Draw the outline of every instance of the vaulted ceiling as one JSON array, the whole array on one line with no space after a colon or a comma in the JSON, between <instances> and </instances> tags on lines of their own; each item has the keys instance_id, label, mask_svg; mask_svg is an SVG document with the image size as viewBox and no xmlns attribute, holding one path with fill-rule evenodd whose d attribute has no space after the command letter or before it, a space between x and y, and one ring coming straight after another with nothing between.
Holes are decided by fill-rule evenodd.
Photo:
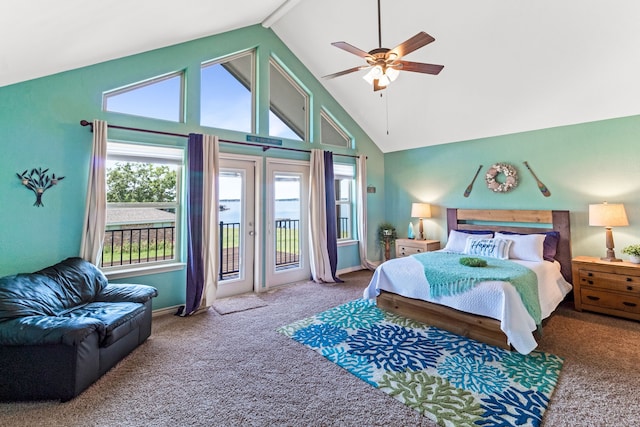
<instances>
[{"instance_id":1,"label":"vaulted ceiling","mask_svg":"<svg viewBox=\"0 0 640 427\"><path fill-rule=\"evenodd\" d=\"M606 2L599 0L540 0L524 2L509 0L460 0L444 1L422 0L382 0L382 46L391 48L423 30L437 39L432 43L406 56L407 60L446 65L438 76L404 72L385 91L375 92L362 78L364 70L328 81L320 77L365 63L361 58L331 46L332 41L345 41L365 51L378 47L377 0L249 0L241 1L201 0L170 1L164 0L112 0L105 2L78 0L30 0L5 6L0 16L0 86L2 86L259 23L270 27L323 84L384 152L468 140L524 131L640 114L640 32L638 28L640 2L629 0Z\"/></svg>"}]
</instances>

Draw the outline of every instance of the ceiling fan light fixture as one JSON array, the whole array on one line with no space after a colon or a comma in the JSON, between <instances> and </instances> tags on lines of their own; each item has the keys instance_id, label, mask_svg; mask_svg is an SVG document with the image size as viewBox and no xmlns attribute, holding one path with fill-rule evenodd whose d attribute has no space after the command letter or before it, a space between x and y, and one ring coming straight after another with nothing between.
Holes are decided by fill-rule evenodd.
<instances>
[{"instance_id":1,"label":"ceiling fan light fixture","mask_svg":"<svg viewBox=\"0 0 640 427\"><path fill-rule=\"evenodd\" d=\"M395 81L399 74L400 74L399 70L393 67L387 67L385 74L389 79L391 82Z\"/></svg>"},{"instance_id":2,"label":"ceiling fan light fixture","mask_svg":"<svg viewBox=\"0 0 640 427\"><path fill-rule=\"evenodd\" d=\"M366 74L362 78L370 84L374 84L373 83L374 80L379 79L383 76L383 72L382 68L378 65L376 65Z\"/></svg>"},{"instance_id":3,"label":"ceiling fan light fixture","mask_svg":"<svg viewBox=\"0 0 640 427\"><path fill-rule=\"evenodd\" d=\"M391 82L391 81L387 75L385 74L378 79L378 86L383 87L384 87L388 86Z\"/></svg>"}]
</instances>

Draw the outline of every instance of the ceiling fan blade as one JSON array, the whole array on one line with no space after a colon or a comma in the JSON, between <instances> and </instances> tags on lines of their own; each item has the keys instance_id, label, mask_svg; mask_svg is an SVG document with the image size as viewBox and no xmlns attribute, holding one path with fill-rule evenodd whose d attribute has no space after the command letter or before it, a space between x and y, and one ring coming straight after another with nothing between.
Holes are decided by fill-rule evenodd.
<instances>
[{"instance_id":1,"label":"ceiling fan blade","mask_svg":"<svg viewBox=\"0 0 640 427\"><path fill-rule=\"evenodd\" d=\"M361 66L355 67L345 70L328 75L321 77L325 79L330 79L344 75L364 69L369 68L371 67L367 65L364 66Z\"/></svg>"},{"instance_id":2,"label":"ceiling fan blade","mask_svg":"<svg viewBox=\"0 0 640 427\"><path fill-rule=\"evenodd\" d=\"M400 58L436 40L431 36L425 32L421 32L407 40L389 51L388 55L393 54L397 55L397 58Z\"/></svg>"},{"instance_id":3,"label":"ceiling fan blade","mask_svg":"<svg viewBox=\"0 0 640 427\"><path fill-rule=\"evenodd\" d=\"M415 62L405 61L399 60L401 61L395 61L394 64L399 64L400 66L396 68L401 71L408 71L422 73L437 75L444 67L444 65L440 65L421 63Z\"/></svg>"},{"instance_id":4,"label":"ceiling fan blade","mask_svg":"<svg viewBox=\"0 0 640 427\"><path fill-rule=\"evenodd\" d=\"M367 58L370 57L369 53L362 50L348 43L341 41L337 42L331 43L332 45L348 52L356 55L363 58Z\"/></svg>"}]
</instances>

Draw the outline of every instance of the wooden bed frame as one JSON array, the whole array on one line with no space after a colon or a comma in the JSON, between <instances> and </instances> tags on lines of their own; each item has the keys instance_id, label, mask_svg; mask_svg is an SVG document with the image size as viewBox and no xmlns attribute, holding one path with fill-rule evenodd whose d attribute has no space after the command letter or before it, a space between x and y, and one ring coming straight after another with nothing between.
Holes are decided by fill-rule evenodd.
<instances>
[{"instance_id":1,"label":"wooden bed frame","mask_svg":"<svg viewBox=\"0 0 640 427\"><path fill-rule=\"evenodd\" d=\"M570 228L569 211L547 210L487 210L451 209L447 210L448 234L453 230L478 230L511 231L521 233L538 233L548 231L558 231L560 235L556 257L561 266L561 273L568 282L572 284ZM451 332L506 349L511 349L506 336L500 328L500 321L487 317L466 313L455 309L421 300L409 298L386 291L382 291L377 298L377 306L383 309Z\"/></svg>"}]
</instances>

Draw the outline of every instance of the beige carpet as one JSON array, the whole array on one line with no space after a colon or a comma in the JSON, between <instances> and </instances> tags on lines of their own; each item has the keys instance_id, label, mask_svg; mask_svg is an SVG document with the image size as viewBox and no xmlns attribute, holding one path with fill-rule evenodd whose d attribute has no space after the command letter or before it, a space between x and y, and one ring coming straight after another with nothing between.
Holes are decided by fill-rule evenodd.
<instances>
[{"instance_id":1,"label":"beige carpet","mask_svg":"<svg viewBox=\"0 0 640 427\"><path fill-rule=\"evenodd\" d=\"M254 294L247 294L249 295L244 295L216 300L212 305L212 308L217 312L222 315L263 307L268 304L258 296Z\"/></svg>"},{"instance_id":2,"label":"beige carpet","mask_svg":"<svg viewBox=\"0 0 640 427\"><path fill-rule=\"evenodd\" d=\"M258 296L268 304L262 308L221 315L213 310L190 318L169 315L154 319L153 335L148 341L77 398L67 403L49 402L0 403L0 426L324 426L434 426L426 418L298 343L276 332L276 328L359 297L370 276L370 272L357 272L342 276L347 281L342 285L329 286L307 283L286 287ZM593 314L576 312L569 306L562 306L546 326L540 348L566 358L560 380L545 416L544 426L640 426L640 323Z\"/></svg>"}]
</instances>

